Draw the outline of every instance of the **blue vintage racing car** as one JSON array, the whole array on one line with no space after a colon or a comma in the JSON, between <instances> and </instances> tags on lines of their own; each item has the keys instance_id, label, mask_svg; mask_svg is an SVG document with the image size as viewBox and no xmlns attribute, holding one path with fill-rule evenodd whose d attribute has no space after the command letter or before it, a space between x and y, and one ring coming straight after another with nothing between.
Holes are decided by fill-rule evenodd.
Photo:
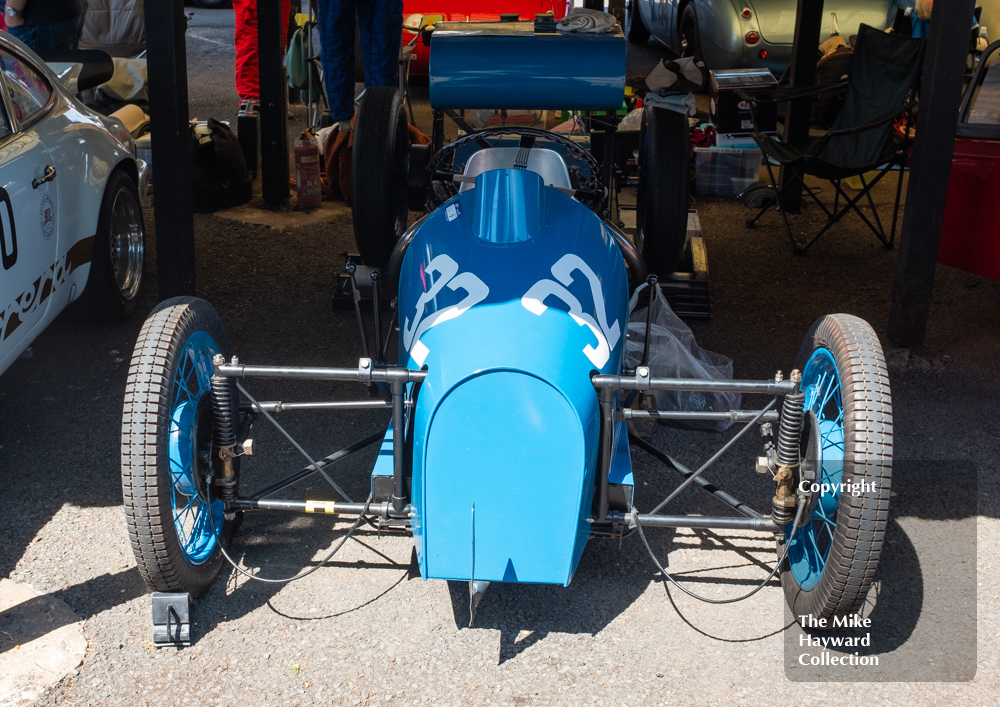
<instances>
[{"instance_id":1,"label":"blue vintage racing car","mask_svg":"<svg viewBox=\"0 0 1000 707\"><path fill-rule=\"evenodd\" d=\"M623 97L625 44L620 31L596 36L556 34L534 22L438 24L431 73L435 143L421 151L409 146L401 98L394 89L369 89L361 100L354 145L355 234L362 261L348 265L351 289L372 292L375 335L355 367L253 365L235 358L220 318L207 301L180 297L161 303L146 320L132 358L123 419L122 472L129 531L141 574L153 590L202 594L218 575L238 514L264 510L329 514L412 534L421 577L469 582L471 615L489 582L570 584L588 541L646 535L658 528L738 529L763 533L776 540L777 572L795 615L840 616L858 611L871 585L884 533L890 488L892 445L891 401L884 360L877 336L865 322L844 313L822 317L808 332L791 374L758 381L658 377L645 361L628 367L624 356L630 291L656 268L673 268L683 242L686 214L686 118L648 105L636 165L615 162L612 114ZM252 422L294 409L373 409L392 411L385 430L333 453L259 491L240 486L239 465L250 448ZM444 145L442 123L462 104L503 108L566 106L580 110L594 132L604 131L603 163L588 148L593 143L532 129L470 130ZM733 421L740 428L708 462L693 470L628 432L628 423L640 419L668 422ZM705 481L704 470L750 430L761 431L761 452L746 465L774 485L771 506L759 511ZM254 379L353 381L377 395L353 400L293 403L256 400L243 384ZM659 410L633 404L638 398L663 391L741 392L771 395L770 403L756 410ZM633 504L632 451L637 445L679 475L677 489L647 513ZM380 444L367 501L349 500L332 473L334 463L371 444ZM724 516L668 515L670 501L690 485L705 489L735 512ZM639 227L630 239L609 203L631 165L637 168ZM292 485L319 474L330 483L330 499L296 499ZM558 59L578 69L572 82L547 67ZM423 203L425 214L407 227L406 205ZM387 300L392 304L389 334L381 322ZM664 577L674 580L650 551Z\"/></svg>"}]
</instances>

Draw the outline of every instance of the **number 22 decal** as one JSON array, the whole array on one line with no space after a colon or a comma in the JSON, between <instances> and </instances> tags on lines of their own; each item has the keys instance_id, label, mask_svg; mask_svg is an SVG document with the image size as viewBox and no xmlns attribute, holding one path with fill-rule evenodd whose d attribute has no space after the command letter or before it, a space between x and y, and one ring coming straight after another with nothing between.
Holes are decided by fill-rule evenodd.
<instances>
[{"instance_id":1,"label":"number 22 decal","mask_svg":"<svg viewBox=\"0 0 1000 707\"><path fill-rule=\"evenodd\" d=\"M432 259L425 268L425 274L437 273L438 277L428 290L421 294L416 304L416 315L412 322L407 318L404 322L402 334L404 345L418 366L422 366L430 350L419 339L429 328L458 317L487 297L489 293L489 287L475 275L470 272L458 273L459 265L447 255L441 254ZM461 302L441 309L426 317L423 316L427 304L435 299L446 285L452 291L463 290L468 294Z\"/></svg>"},{"instance_id":2,"label":"number 22 decal","mask_svg":"<svg viewBox=\"0 0 1000 707\"><path fill-rule=\"evenodd\" d=\"M543 303L548 296L555 296L569 306L569 316L580 326L587 326L598 341L596 347L589 343L582 351L597 368L601 368L609 361L611 351L619 341L621 334L620 324L617 320L609 326L600 280L590 267L577 255L567 254L552 266L551 272L560 282L544 279L534 284L522 298L522 305L534 314L540 316L549 308ZM584 312L578 299L565 288L573 281L573 271L581 272L589 282L595 306L596 320Z\"/></svg>"},{"instance_id":3,"label":"number 22 decal","mask_svg":"<svg viewBox=\"0 0 1000 707\"><path fill-rule=\"evenodd\" d=\"M4 271L11 269L17 261L17 248L16 233L11 202L8 193L4 188L0 187L0 257Z\"/></svg>"}]
</instances>

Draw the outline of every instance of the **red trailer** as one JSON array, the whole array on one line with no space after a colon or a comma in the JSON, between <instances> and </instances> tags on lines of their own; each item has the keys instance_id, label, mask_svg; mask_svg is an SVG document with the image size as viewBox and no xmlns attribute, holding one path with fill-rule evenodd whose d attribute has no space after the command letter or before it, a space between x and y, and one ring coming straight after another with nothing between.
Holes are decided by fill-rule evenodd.
<instances>
[{"instance_id":1,"label":"red trailer","mask_svg":"<svg viewBox=\"0 0 1000 707\"><path fill-rule=\"evenodd\" d=\"M411 43L416 35L407 30L406 26L419 27L420 20L415 15L430 16L440 16L439 21L498 21L501 13L518 13L521 19L533 19L537 13L553 12L556 19L561 19L572 5L572 0L404 0L404 28L402 41L404 45ZM414 49L410 67L410 76L427 76L430 49L418 39L413 45Z\"/></svg>"},{"instance_id":2,"label":"red trailer","mask_svg":"<svg viewBox=\"0 0 1000 707\"><path fill-rule=\"evenodd\" d=\"M997 189L1000 184L1000 60L988 65L992 55L1000 49L1000 42L994 42L983 54L976 72L962 101L938 257L939 262L989 279L1000 280L1000 201L997 197Z\"/></svg>"}]
</instances>

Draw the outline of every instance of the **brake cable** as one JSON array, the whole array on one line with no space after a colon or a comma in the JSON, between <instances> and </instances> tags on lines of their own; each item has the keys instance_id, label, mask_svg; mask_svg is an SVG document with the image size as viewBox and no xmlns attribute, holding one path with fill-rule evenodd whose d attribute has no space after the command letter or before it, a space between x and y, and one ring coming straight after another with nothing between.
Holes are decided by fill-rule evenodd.
<instances>
[{"instance_id":1,"label":"brake cable","mask_svg":"<svg viewBox=\"0 0 1000 707\"><path fill-rule=\"evenodd\" d=\"M322 567L332 559L334 555L338 552L366 518L367 513L373 497L369 495L362 512L343 538L318 564L293 576L285 578L267 578L252 574L239 566L229 555L219 534L211 508L211 504L208 504L207 511L211 525L213 534L224 557L237 572L251 580L271 584L284 584L296 581L309 575ZM212 476L207 477L210 485ZM199 497L205 500L198 491Z\"/></svg>"},{"instance_id":2,"label":"brake cable","mask_svg":"<svg viewBox=\"0 0 1000 707\"><path fill-rule=\"evenodd\" d=\"M658 569L665 578L677 588L689 596L700 601L711 604L727 604L734 603L748 599L765 587L775 575L787 557L788 551L798 529L801 516L805 506L800 504L796 513L791 533L777 562L763 582L745 595L728 599L713 599L701 596L685 588L671 575L663 567L652 550L645 536L641 525L638 520L638 514L633 511L632 518L645 547L649 555Z\"/></svg>"}]
</instances>

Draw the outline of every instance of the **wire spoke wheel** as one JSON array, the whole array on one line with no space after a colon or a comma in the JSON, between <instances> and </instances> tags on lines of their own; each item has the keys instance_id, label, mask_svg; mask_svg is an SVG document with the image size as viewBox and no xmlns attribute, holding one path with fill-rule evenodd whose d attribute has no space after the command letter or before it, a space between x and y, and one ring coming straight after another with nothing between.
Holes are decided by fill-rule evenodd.
<instances>
[{"instance_id":1,"label":"wire spoke wheel","mask_svg":"<svg viewBox=\"0 0 1000 707\"><path fill-rule=\"evenodd\" d=\"M211 469L212 435L212 421L210 376L212 369L212 359L219 351L216 342L205 331L196 331L184 344L174 379L175 397L171 414L168 442L173 520L181 549L188 561L199 565L211 556L217 542L212 527L221 528L224 522L223 505L219 500L209 503L211 489L205 488L204 477Z\"/></svg>"},{"instance_id":2,"label":"wire spoke wheel","mask_svg":"<svg viewBox=\"0 0 1000 707\"><path fill-rule=\"evenodd\" d=\"M156 591L187 591L197 596L205 592L218 573L222 562L220 542L228 542L236 516L227 517L213 487L205 481L209 474L220 474L214 444L215 417L213 412L211 379L215 354L229 355L228 338L214 309L204 300L180 296L160 304L147 319L140 334L130 366L122 424L122 483L130 538L139 569L148 586ZM237 415L235 388L230 382L232 416Z\"/></svg>"},{"instance_id":3,"label":"wire spoke wheel","mask_svg":"<svg viewBox=\"0 0 1000 707\"><path fill-rule=\"evenodd\" d=\"M808 614L818 619L853 614L861 608L875 575L887 521L892 459L892 417L889 385L883 353L876 334L862 319L840 314L823 317L814 324L801 347L796 366L803 372L800 388L805 394L804 409L815 414L819 433L816 500L810 517L791 540L782 573L782 583L788 603L795 617ZM791 523L785 529L786 537L791 536Z\"/></svg>"}]
</instances>

